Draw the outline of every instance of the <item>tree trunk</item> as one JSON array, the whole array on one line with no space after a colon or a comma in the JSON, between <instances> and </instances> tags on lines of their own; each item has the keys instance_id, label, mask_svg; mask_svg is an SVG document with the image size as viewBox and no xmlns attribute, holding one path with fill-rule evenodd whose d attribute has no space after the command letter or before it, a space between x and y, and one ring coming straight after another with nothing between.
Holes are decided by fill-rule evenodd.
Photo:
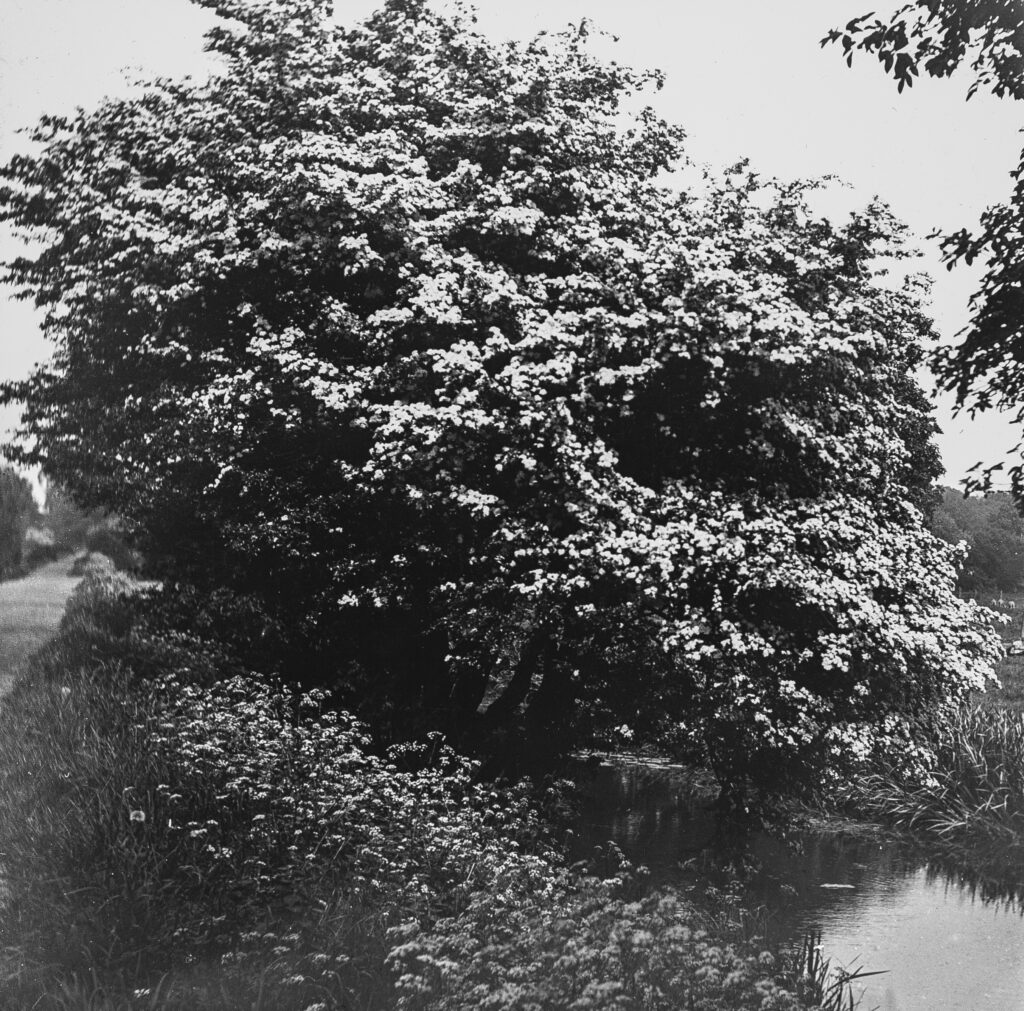
<instances>
[{"instance_id":1,"label":"tree trunk","mask_svg":"<svg viewBox=\"0 0 1024 1011\"><path fill-rule=\"evenodd\" d=\"M514 719L529 693L535 671L544 665L545 654L549 652L551 644L550 630L544 625L535 628L521 649L514 673L501 695L492 703L482 715L480 726L484 734L489 734L505 726Z\"/></svg>"}]
</instances>

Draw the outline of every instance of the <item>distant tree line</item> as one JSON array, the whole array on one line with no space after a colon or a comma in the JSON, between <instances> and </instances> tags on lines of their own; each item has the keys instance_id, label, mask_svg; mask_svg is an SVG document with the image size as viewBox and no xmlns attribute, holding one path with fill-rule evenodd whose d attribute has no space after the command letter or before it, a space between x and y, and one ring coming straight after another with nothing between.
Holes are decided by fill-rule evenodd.
<instances>
[{"instance_id":1,"label":"distant tree line","mask_svg":"<svg viewBox=\"0 0 1024 1011\"><path fill-rule=\"evenodd\" d=\"M935 535L952 544L965 541L969 550L957 583L960 589L969 592L1014 591L1024 585L1024 520L1014 506L1012 495L1003 491L984 496L965 497L961 491L942 486L938 491L941 497L932 515L931 526Z\"/></svg>"},{"instance_id":2,"label":"distant tree line","mask_svg":"<svg viewBox=\"0 0 1024 1011\"><path fill-rule=\"evenodd\" d=\"M105 555L117 569L136 569L140 558L126 542L117 518L98 508L87 509L80 507L66 491L55 485L48 486L42 508L37 503L29 481L12 466L0 467L0 579L16 578L45 563L79 551Z\"/></svg>"},{"instance_id":3,"label":"distant tree line","mask_svg":"<svg viewBox=\"0 0 1024 1011\"><path fill-rule=\"evenodd\" d=\"M0 579L5 579L23 572L25 538L26 532L37 516L38 510L29 483L12 466L0 467Z\"/></svg>"}]
</instances>

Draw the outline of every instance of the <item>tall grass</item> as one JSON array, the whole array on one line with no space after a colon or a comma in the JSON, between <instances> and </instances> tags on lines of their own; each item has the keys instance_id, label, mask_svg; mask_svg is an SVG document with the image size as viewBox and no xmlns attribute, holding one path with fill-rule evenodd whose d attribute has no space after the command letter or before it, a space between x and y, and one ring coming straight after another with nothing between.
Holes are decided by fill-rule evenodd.
<instances>
[{"instance_id":1,"label":"tall grass","mask_svg":"<svg viewBox=\"0 0 1024 1011\"><path fill-rule=\"evenodd\" d=\"M515 1011L528 1006L720 1011L755 1008L790 1011L815 1005L802 978L791 978L777 958L741 939L710 932L697 911L677 893L635 896L623 873L597 877L568 866L548 842L543 821L526 787L496 787L477 781L474 766L435 741L375 755L359 725L345 714L324 710L320 699L241 672L211 644L148 629L144 607L114 579L88 580L73 598L58 638L40 653L0 710L0 866L6 879L0 902L0 1008L68 1011L333 1011L337 1009L420 1011Z\"/></svg>"},{"instance_id":2,"label":"tall grass","mask_svg":"<svg viewBox=\"0 0 1024 1011\"><path fill-rule=\"evenodd\" d=\"M929 841L950 845L978 847L1003 854L1006 859L1019 861L1024 854L1024 713L971 706L961 709L940 732L933 743L935 761L929 777L923 782L908 782L891 763L878 763L874 772L859 781L854 792L854 802L866 812Z\"/></svg>"}]
</instances>

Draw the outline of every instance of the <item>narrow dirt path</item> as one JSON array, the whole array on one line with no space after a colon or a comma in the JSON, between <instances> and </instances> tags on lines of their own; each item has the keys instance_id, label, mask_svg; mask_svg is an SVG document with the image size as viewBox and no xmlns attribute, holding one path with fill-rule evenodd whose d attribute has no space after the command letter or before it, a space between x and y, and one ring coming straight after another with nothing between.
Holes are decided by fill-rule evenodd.
<instances>
[{"instance_id":1,"label":"narrow dirt path","mask_svg":"<svg viewBox=\"0 0 1024 1011\"><path fill-rule=\"evenodd\" d=\"M21 665L54 635L63 614L68 598L82 577L68 575L73 562L71 555L41 567L22 579L0 582L0 697L9 690Z\"/></svg>"}]
</instances>

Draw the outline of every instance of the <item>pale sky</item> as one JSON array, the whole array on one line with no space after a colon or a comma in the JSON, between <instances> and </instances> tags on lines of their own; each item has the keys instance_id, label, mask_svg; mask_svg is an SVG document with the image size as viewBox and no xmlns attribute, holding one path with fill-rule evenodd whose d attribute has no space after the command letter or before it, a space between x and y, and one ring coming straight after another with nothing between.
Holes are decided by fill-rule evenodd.
<instances>
[{"instance_id":1,"label":"pale sky","mask_svg":"<svg viewBox=\"0 0 1024 1011\"><path fill-rule=\"evenodd\" d=\"M663 69L667 86L651 100L661 114L687 128L692 158L721 166L747 157L762 174L788 178L837 174L853 188L843 199L851 207L879 194L918 234L973 225L984 207L1007 198L1022 143L1023 108L982 94L965 103L966 79L940 82L927 79L900 96L872 59L861 58L848 70L837 48L817 44L828 29L872 9L884 11L896 4L860 0L515 0L482 0L478 5L480 28L492 37L525 36L587 18L619 38L607 51L620 62ZM205 71L200 34L213 17L184 0L0 0L0 159L5 160L24 143L13 133L45 112L60 113L124 90L122 71L127 68L174 76ZM958 482L974 462L996 463L1016 441L1010 427L996 416L971 423L950 417L948 403L937 405L948 484ZM47 354L32 307L11 301L0 288L0 377L20 377ZM935 277L933 312L944 340L951 341L967 320L967 302L977 276L960 267L951 274L939 265L933 246L920 266ZM379 6L374 0L336 0L337 15L347 22ZM11 242L0 240L0 257L11 253ZM0 413L0 432L15 420Z\"/></svg>"}]
</instances>

